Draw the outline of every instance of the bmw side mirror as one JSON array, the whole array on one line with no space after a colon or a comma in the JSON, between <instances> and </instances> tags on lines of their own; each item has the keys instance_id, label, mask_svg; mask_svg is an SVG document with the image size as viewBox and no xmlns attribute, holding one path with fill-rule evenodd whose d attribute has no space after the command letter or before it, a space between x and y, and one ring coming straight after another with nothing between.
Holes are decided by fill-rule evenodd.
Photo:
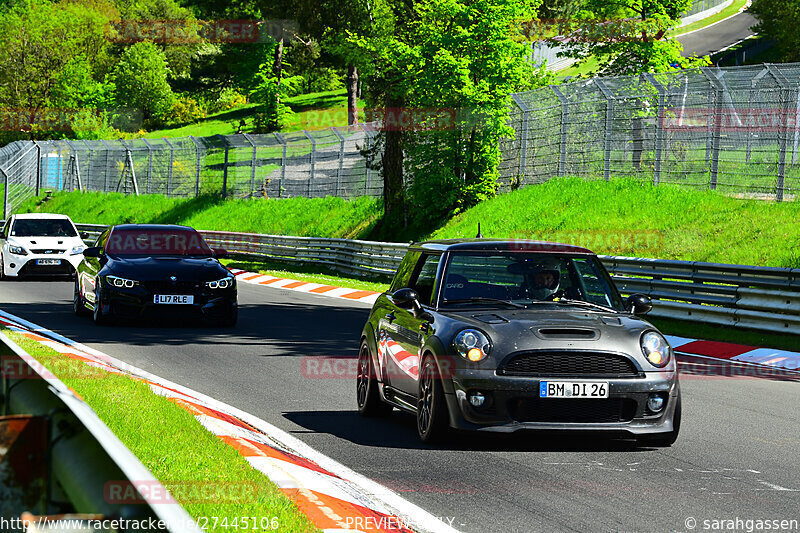
<instances>
[{"instance_id":1,"label":"bmw side mirror","mask_svg":"<svg viewBox=\"0 0 800 533\"><path fill-rule=\"evenodd\" d=\"M419 298L417 293L413 289L407 288L400 288L392 294L392 300L394 304L403 309L411 309L419 305Z\"/></svg>"},{"instance_id":2,"label":"bmw side mirror","mask_svg":"<svg viewBox=\"0 0 800 533\"><path fill-rule=\"evenodd\" d=\"M228 252L226 249L218 248L213 248L212 250L214 257L219 258L224 258L228 257Z\"/></svg>"},{"instance_id":3,"label":"bmw side mirror","mask_svg":"<svg viewBox=\"0 0 800 533\"><path fill-rule=\"evenodd\" d=\"M90 248L86 248L83 252L83 256L86 257L98 258L102 256L102 249L99 247L88 247Z\"/></svg>"},{"instance_id":4,"label":"bmw side mirror","mask_svg":"<svg viewBox=\"0 0 800 533\"><path fill-rule=\"evenodd\" d=\"M633 294L628 297L627 302L627 308L630 313L637 315L648 313L653 307L651 299L647 296L643 294Z\"/></svg>"}]
</instances>

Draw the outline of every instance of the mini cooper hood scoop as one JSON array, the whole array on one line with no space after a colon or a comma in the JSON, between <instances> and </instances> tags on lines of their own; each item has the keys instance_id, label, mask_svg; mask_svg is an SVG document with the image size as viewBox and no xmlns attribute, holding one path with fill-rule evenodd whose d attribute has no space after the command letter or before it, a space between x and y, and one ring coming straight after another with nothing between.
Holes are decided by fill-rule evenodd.
<instances>
[{"instance_id":1,"label":"mini cooper hood scoop","mask_svg":"<svg viewBox=\"0 0 800 533\"><path fill-rule=\"evenodd\" d=\"M535 335L546 340L594 340L600 338L600 333L599 329L583 327L546 326L531 328Z\"/></svg>"},{"instance_id":2,"label":"mini cooper hood scoop","mask_svg":"<svg viewBox=\"0 0 800 533\"><path fill-rule=\"evenodd\" d=\"M509 320L497 314L477 314L472 317L479 321L489 324L498 324L505 323L509 322Z\"/></svg>"}]
</instances>

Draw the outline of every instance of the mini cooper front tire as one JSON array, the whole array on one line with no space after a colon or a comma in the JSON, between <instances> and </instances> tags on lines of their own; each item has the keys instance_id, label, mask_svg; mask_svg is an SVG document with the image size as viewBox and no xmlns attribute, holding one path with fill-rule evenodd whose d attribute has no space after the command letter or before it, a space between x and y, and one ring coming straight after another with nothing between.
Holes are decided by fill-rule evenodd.
<instances>
[{"instance_id":1,"label":"mini cooper front tire","mask_svg":"<svg viewBox=\"0 0 800 533\"><path fill-rule=\"evenodd\" d=\"M446 435L448 428L448 414L444 392L437 365L432 356L428 355L424 359L420 373L417 409L417 424L418 434L421 440L426 443L433 443L442 441Z\"/></svg>"},{"instance_id":2,"label":"mini cooper front tire","mask_svg":"<svg viewBox=\"0 0 800 533\"><path fill-rule=\"evenodd\" d=\"M75 315L81 317L89 315L89 310L85 307L85 302L80 290L79 279L80 278L76 277L75 282L73 300L73 311Z\"/></svg>"}]
</instances>

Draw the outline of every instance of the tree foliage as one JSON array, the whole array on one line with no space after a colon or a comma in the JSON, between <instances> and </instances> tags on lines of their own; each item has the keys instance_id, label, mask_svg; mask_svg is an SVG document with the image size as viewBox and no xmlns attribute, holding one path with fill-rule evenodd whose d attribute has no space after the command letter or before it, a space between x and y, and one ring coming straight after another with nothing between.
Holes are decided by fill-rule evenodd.
<instances>
[{"instance_id":1,"label":"tree foliage","mask_svg":"<svg viewBox=\"0 0 800 533\"><path fill-rule=\"evenodd\" d=\"M800 5L797 1L773 0L753 0L749 10L756 18L758 22L752 29L760 35L769 39L773 39L783 61L792 62L800 61L800 34L797 30L800 25Z\"/></svg>"},{"instance_id":2,"label":"tree foliage","mask_svg":"<svg viewBox=\"0 0 800 533\"><path fill-rule=\"evenodd\" d=\"M117 100L122 105L141 109L145 120L163 120L171 109L175 100L175 96L168 82L168 74L167 61L164 53L151 42L139 42L125 49L112 74L112 79L116 87Z\"/></svg>"}]
</instances>

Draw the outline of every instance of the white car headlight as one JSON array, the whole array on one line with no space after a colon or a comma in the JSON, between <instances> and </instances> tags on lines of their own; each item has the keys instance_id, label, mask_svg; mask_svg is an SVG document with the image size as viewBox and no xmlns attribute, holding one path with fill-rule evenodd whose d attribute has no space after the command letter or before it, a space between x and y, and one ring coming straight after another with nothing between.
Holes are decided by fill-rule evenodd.
<instances>
[{"instance_id":1,"label":"white car headlight","mask_svg":"<svg viewBox=\"0 0 800 533\"><path fill-rule=\"evenodd\" d=\"M655 331L649 331L642 336L641 341L641 345L642 351L648 361L654 366L661 368L665 367L670 361L670 355L671 349L668 343L664 337Z\"/></svg>"},{"instance_id":2,"label":"white car headlight","mask_svg":"<svg viewBox=\"0 0 800 533\"><path fill-rule=\"evenodd\" d=\"M9 244L8 249L9 253L16 255L23 256L28 255L28 253L23 247Z\"/></svg>"},{"instance_id":3,"label":"white car headlight","mask_svg":"<svg viewBox=\"0 0 800 533\"><path fill-rule=\"evenodd\" d=\"M123 278L111 275L109 275L104 277L108 284L114 287L121 288L132 288L140 284L138 281Z\"/></svg>"},{"instance_id":4,"label":"white car headlight","mask_svg":"<svg viewBox=\"0 0 800 533\"><path fill-rule=\"evenodd\" d=\"M459 355L472 362L478 362L486 358L491 350L491 344L488 338L481 332L475 329L464 329L455 336L453 343L454 348Z\"/></svg>"},{"instance_id":5,"label":"white car headlight","mask_svg":"<svg viewBox=\"0 0 800 533\"><path fill-rule=\"evenodd\" d=\"M210 282L206 282L206 286L211 289L225 289L233 287L235 284L235 277L227 277L222 279Z\"/></svg>"},{"instance_id":6,"label":"white car headlight","mask_svg":"<svg viewBox=\"0 0 800 533\"><path fill-rule=\"evenodd\" d=\"M81 253L85 250L86 246L84 245L80 245L73 247L70 252L70 255L77 255Z\"/></svg>"}]
</instances>

